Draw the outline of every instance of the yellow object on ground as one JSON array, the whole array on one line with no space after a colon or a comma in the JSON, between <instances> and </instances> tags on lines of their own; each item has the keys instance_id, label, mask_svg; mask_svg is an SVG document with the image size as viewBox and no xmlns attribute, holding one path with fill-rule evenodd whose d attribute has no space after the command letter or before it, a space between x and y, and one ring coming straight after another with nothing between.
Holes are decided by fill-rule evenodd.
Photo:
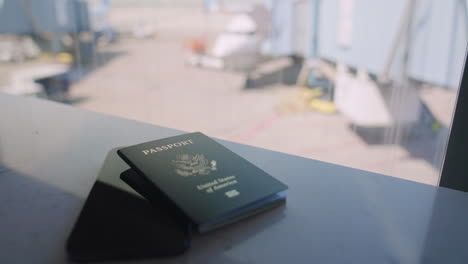
<instances>
[{"instance_id":1,"label":"yellow object on ground","mask_svg":"<svg viewBox=\"0 0 468 264\"><path fill-rule=\"evenodd\" d=\"M280 103L280 104L278 109L280 113L295 113L304 112L310 109L318 112L330 114L332 113L336 113L337 111L336 105L332 102L320 99L324 92L322 88L317 87L315 88L299 88L298 94Z\"/></svg>"},{"instance_id":2,"label":"yellow object on ground","mask_svg":"<svg viewBox=\"0 0 468 264\"><path fill-rule=\"evenodd\" d=\"M57 60L62 63L69 63L73 62L73 56L71 54L67 53L59 53L56 57Z\"/></svg>"},{"instance_id":3,"label":"yellow object on ground","mask_svg":"<svg viewBox=\"0 0 468 264\"><path fill-rule=\"evenodd\" d=\"M431 125L432 130L435 131L439 131L442 127L441 123L440 123L437 121L433 121Z\"/></svg>"},{"instance_id":4,"label":"yellow object on ground","mask_svg":"<svg viewBox=\"0 0 468 264\"><path fill-rule=\"evenodd\" d=\"M73 56L72 54L63 52L55 55L51 53L47 52L45 52L40 54L39 59L43 61L50 62L56 62L68 64L73 62Z\"/></svg>"},{"instance_id":5,"label":"yellow object on ground","mask_svg":"<svg viewBox=\"0 0 468 264\"><path fill-rule=\"evenodd\" d=\"M332 113L336 113L337 111L336 105L332 102L319 99L313 99L308 103L309 108L322 113L326 113L330 114Z\"/></svg>"},{"instance_id":6,"label":"yellow object on ground","mask_svg":"<svg viewBox=\"0 0 468 264\"><path fill-rule=\"evenodd\" d=\"M322 96L324 93L322 89L318 87L314 87L316 88L301 88L299 92L301 99L309 100Z\"/></svg>"}]
</instances>

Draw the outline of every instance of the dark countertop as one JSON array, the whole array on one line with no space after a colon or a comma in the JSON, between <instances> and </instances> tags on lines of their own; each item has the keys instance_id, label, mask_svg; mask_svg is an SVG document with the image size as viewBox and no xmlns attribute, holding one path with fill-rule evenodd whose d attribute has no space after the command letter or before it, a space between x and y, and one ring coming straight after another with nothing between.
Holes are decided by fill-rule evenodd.
<instances>
[{"instance_id":1,"label":"dark countertop","mask_svg":"<svg viewBox=\"0 0 468 264\"><path fill-rule=\"evenodd\" d=\"M468 193L426 185L368 172L225 141L219 142L287 184L289 188L287 205L208 234L196 236L189 251L181 257L165 259L156 262L180 263L468 263ZM0 263L67 263L64 244L108 152L112 148L158 139L183 133L176 130L108 116L42 100L0 94L0 214Z\"/></svg>"}]
</instances>

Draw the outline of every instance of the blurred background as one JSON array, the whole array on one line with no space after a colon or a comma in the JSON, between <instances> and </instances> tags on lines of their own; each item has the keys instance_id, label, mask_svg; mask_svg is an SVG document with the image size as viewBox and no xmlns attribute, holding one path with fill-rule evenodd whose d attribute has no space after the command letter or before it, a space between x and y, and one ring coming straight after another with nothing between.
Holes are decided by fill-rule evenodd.
<instances>
[{"instance_id":1,"label":"blurred background","mask_svg":"<svg viewBox=\"0 0 468 264\"><path fill-rule=\"evenodd\" d=\"M33 96L93 111L187 131L200 131L210 136L264 148L434 185L438 182L459 83L464 63L468 28L468 6L466 0L377 0L223 0L0 0L0 92L24 96ZM327 177L310 171L311 177Z\"/></svg>"}]
</instances>

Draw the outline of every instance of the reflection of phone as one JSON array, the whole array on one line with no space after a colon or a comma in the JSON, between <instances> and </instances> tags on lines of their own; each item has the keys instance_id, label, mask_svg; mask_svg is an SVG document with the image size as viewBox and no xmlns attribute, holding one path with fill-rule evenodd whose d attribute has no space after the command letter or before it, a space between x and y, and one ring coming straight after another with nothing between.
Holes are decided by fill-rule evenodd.
<instances>
[{"instance_id":1,"label":"reflection of phone","mask_svg":"<svg viewBox=\"0 0 468 264\"><path fill-rule=\"evenodd\" d=\"M67 249L70 259L76 261L91 261L172 256L183 253L189 246L190 240L190 228L188 224L173 221L173 217L167 211L156 208L125 184L119 177L121 172L129 168L118 156L114 150L108 154L97 180L93 186L67 243Z\"/></svg>"}]
</instances>

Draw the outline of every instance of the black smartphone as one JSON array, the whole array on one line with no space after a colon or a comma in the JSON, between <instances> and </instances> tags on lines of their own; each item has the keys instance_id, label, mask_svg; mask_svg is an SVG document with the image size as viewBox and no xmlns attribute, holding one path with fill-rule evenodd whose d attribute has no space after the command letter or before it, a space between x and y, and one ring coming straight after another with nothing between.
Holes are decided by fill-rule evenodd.
<instances>
[{"instance_id":1,"label":"black smartphone","mask_svg":"<svg viewBox=\"0 0 468 264\"><path fill-rule=\"evenodd\" d=\"M99 261L166 257L180 255L190 247L190 225L184 221L174 221L174 217L167 211L154 205L154 201L150 203L120 179L120 174L129 168L118 156L114 148L107 156L96 181L91 190L72 231L68 239L66 247L69 258L73 261Z\"/></svg>"}]
</instances>

